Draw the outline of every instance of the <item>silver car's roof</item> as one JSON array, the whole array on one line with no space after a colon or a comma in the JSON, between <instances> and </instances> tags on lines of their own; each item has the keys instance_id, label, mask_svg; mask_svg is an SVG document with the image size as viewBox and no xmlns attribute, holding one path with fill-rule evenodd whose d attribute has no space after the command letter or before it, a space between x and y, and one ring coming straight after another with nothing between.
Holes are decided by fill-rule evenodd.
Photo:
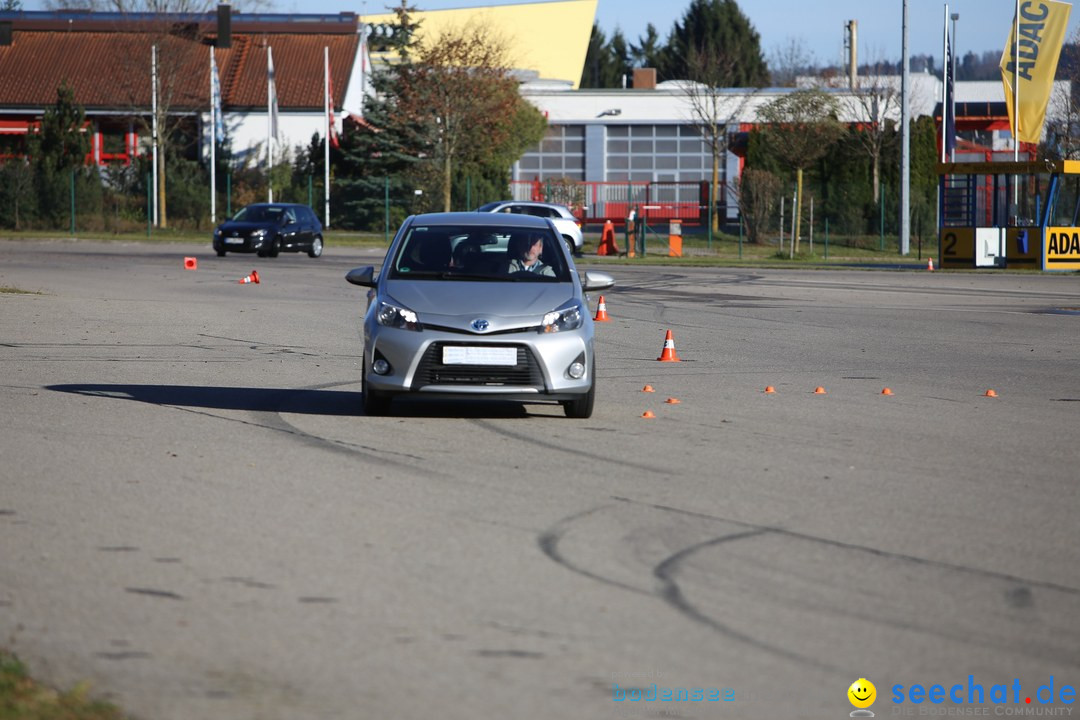
<instances>
[{"instance_id":1,"label":"silver car's roof","mask_svg":"<svg viewBox=\"0 0 1080 720\"><path fill-rule=\"evenodd\" d=\"M498 214L483 212L452 212L448 213L434 213L415 215L412 220L412 225L453 225L458 226L462 225L489 228L494 227L534 229L545 229L549 227L546 219L530 215L508 214Z\"/></svg>"}]
</instances>

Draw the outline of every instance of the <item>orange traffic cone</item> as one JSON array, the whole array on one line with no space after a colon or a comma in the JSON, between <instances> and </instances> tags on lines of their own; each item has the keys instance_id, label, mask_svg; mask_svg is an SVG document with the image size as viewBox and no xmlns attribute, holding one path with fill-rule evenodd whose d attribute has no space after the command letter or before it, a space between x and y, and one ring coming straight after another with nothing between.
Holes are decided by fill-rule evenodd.
<instances>
[{"instance_id":1,"label":"orange traffic cone","mask_svg":"<svg viewBox=\"0 0 1080 720\"><path fill-rule=\"evenodd\" d=\"M667 329L661 356L656 360L666 362L681 362L676 353L672 331Z\"/></svg>"},{"instance_id":2,"label":"orange traffic cone","mask_svg":"<svg viewBox=\"0 0 1080 720\"><path fill-rule=\"evenodd\" d=\"M601 240L598 247L597 255L601 256L612 255L619 255L619 249L615 237L614 225L611 220L607 220L604 225L602 232Z\"/></svg>"},{"instance_id":3,"label":"orange traffic cone","mask_svg":"<svg viewBox=\"0 0 1080 720\"><path fill-rule=\"evenodd\" d=\"M184 268L188 270L197 270L197 258L193 257L184 257Z\"/></svg>"},{"instance_id":4,"label":"orange traffic cone","mask_svg":"<svg viewBox=\"0 0 1080 720\"><path fill-rule=\"evenodd\" d=\"M928 261L927 270L932 272L933 270L934 272L934 266L932 258L929 258Z\"/></svg>"},{"instance_id":5,"label":"orange traffic cone","mask_svg":"<svg viewBox=\"0 0 1080 720\"><path fill-rule=\"evenodd\" d=\"M259 284L260 280L258 274L256 270L252 270L251 274L242 279L238 280L238 283L243 284L252 283Z\"/></svg>"},{"instance_id":6,"label":"orange traffic cone","mask_svg":"<svg viewBox=\"0 0 1080 720\"><path fill-rule=\"evenodd\" d=\"M611 322L607 312L605 300L603 295L600 295L598 303L598 307L594 322Z\"/></svg>"}]
</instances>

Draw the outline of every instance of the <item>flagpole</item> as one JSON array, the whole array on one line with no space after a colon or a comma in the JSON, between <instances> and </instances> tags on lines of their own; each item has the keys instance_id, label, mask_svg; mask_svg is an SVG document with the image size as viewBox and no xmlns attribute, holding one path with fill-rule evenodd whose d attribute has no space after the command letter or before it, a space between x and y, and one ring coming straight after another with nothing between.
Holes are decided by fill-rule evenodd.
<instances>
[{"instance_id":1,"label":"flagpole","mask_svg":"<svg viewBox=\"0 0 1080 720\"><path fill-rule=\"evenodd\" d=\"M272 53L272 49L269 45L267 48L268 60L268 113L267 136L268 164L267 172L268 192L268 202L273 202L272 178L272 172L274 160L273 147L273 116L274 86Z\"/></svg>"},{"instance_id":2,"label":"flagpole","mask_svg":"<svg viewBox=\"0 0 1080 720\"><path fill-rule=\"evenodd\" d=\"M1014 126L1013 130L1014 142L1014 161L1019 161L1019 80L1018 74L1019 62L1019 24L1020 0L1016 0L1015 7L1013 45L1012 45L1014 69L1014 88Z\"/></svg>"},{"instance_id":3,"label":"flagpole","mask_svg":"<svg viewBox=\"0 0 1080 720\"><path fill-rule=\"evenodd\" d=\"M155 44L152 48L152 154L153 176L152 184L153 188L153 201L152 205L153 225L157 226L159 222L158 206L159 202L158 185L158 146L157 85L157 47Z\"/></svg>"},{"instance_id":4,"label":"flagpole","mask_svg":"<svg viewBox=\"0 0 1080 720\"><path fill-rule=\"evenodd\" d=\"M1019 34L1020 0L1016 0L1015 4L1014 27L1013 43L1014 87L1014 126L1013 130L1014 144L1014 162L1019 162L1019 149L1020 145L1019 132ZM1020 176L1016 175L1013 182L1014 196L1014 211L1018 216L1019 210L1019 190Z\"/></svg>"},{"instance_id":5,"label":"flagpole","mask_svg":"<svg viewBox=\"0 0 1080 720\"><path fill-rule=\"evenodd\" d=\"M216 124L217 120L214 97L214 48L210 45L210 127L210 176L211 184L210 203L212 224L216 224Z\"/></svg>"},{"instance_id":6,"label":"flagpole","mask_svg":"<svg viewBox=\"0 0 1080 720\"><path fill-rule=\"evenodd\" d=\"M942 83L942 118L941 133L942 141L940 162L946 163L946 152L947 142L946 138L947 126L947 116L948 112L947 105L948 97L947 93L948 71L948 30L949 8L947 2L944 6L943 39L943 60Z\"/></svg>"},{"instance_id":7,"label":"flagpole","mask_svg":"<svg viewBox=\"0 0 1080 720\"><path fill-rule=\"evenodd\" d=\"M330 138L333 131L331 124L331 107L334 99L330 96L328 46L324 46L324 108L326 124L326 130L324 140L324 228L330 228Z\"/></svg>"}]
</instances>

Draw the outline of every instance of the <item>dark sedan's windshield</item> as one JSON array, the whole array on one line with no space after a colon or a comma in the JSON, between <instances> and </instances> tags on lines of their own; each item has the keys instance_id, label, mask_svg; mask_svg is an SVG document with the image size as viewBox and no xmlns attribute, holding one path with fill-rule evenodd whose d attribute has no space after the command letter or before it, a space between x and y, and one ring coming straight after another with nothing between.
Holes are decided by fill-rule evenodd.
<instances>
[{"instance_id":1,"label":"dark sedan's windshield","mask_svg":"<svg viewBox=\"0 0 1080 720\"><path fill-rule=\"evenodd\" d=\"M278 206L249 206L242 209L233 219L242 222L280 222L286 208Z\"/></svg>"},{"instance_id":2,"label":"dark sedan's windshield","mask_svg":"<svg viewBox=\"0 0 1080 720\"><path fill-rule=\"evenodd\" d=\"M547 229L453 226L428 226L418 225L410 228L391 264L391 277L442 280L570 282L570 274L560 240Z\"/></svg>"}]
</instances>

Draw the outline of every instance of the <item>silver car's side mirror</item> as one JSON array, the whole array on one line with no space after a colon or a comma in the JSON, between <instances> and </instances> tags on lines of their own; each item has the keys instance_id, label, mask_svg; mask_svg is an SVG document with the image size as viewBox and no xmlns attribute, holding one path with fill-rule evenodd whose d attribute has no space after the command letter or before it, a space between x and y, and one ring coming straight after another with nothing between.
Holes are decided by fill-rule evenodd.
<instances>
[{"instance_id":1,"label":"silver car's side mirror","mask_svg":"<svg viewBox=\"0 0 1080 720\"><path fill-rule=\"evenodd\" d=\"M374 266L365 266L350 270L345 277L348 282L352 284L367 287L375 287L376 283L374 276Z\"/></svg>"},{"instance_id":2,"label":"silver car's side mirror","mask_svg":"<svg viewBox=\"0 0 1080 720\"><path fill-rule=\"evenodd\" d=\"M587 292L604 290L612 287L615 283L615 279L607 273L595 271L586 271L582 282L583 290Z\"/></svg>"}]
</instances>

